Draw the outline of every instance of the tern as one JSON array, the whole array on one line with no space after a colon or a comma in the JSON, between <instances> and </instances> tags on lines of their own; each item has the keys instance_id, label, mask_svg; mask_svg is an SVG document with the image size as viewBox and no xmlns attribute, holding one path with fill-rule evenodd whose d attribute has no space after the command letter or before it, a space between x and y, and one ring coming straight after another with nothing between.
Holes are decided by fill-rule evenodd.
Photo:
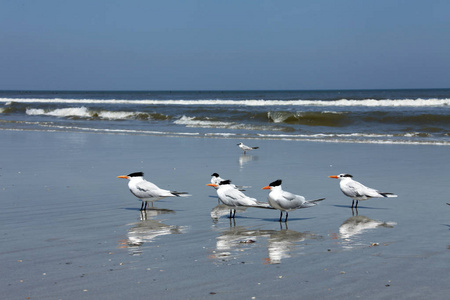
<instances>
[{"instance_id":1,"label":"tern","mask_svg":"<svg viewBox=\"0 0 450 300\"><path fill-rule=\"evenodd\" d=\"M281 186L282 180L279 179L262 188L270 190L268 197L268 201L269 205L276 209L280 210L280 217L279 221L282 222L283 211L287 212L286 213L285 222L287 222L288 216L288 212L298 209L311 207L317 205L317 201L318 202L326 199L324 198L313 200L306 200L305 197L288 192L283 190Z\"/></svg>"},{"instance_id":2,"label":"tern","mask_svg":"<svg viewBox=\"0 0 450 300\"><path fill-rule=\"evenodd\" d=\"M246 153L246 151L252 150L259 149L259 147L252 147L245 145L241 142L242 143L237 144L244 152L244 156Z\"/></svg>"},{"instance_id":3,"label":"tern","mask_svg":"<svg viewBox=\"0 0 450 300\"><path fill-rule=\"evenodd\" d=\"M226 180L222 178L221 178L218 173L214 173L210 176L212 176L211 180L211 184L215 184L218 186L216 187L215 187L217 190L219 183ZM245 186L237 186L233 184L230 183L230 185L237 189L239 189L241 191L245 191L245 188L248 188L248 186L244 187Z\"/></svg>"},{"instance_id":4,"label":"tern","mask_svg":"<svg viewBox=\"0 0 450 300\"><path fill-rule=\"evenodd\" d=\"M398 196L392 193L380 192L374 189L368 187L352 179L353 176L349 174L341 174L337 175L333 175L328 177L333 178L340 179L340 188L343 193L347 196L353 199L352 204L353 209L356 200L355 208L357 208L359 200L367 200L373 198L397 197Z\"/></svg>"},{"instance_id":5,"label":"tern","mask_svg":"<svg viewBox=\"0 0 450 300\"><path fill-rule=\"evenodd\" d=\"M218 185L214 187L217 189L218 189L218 186L221 181L225 181L225 179L221 178L218 173L214 173L210 176L212 176L211 180L211 184L213 184Z\"/></svg>"},{"instance_id":6,"label":"tern","mask_svg":"<svg viewBox=\"0 0 450 300\"><path fill-rule=\"evenodd\" d=\"M223 180L218 185L211 183L206 185L209 186L218 187L216 191L219 198L221 202L230 208L230 218L235 218L236 209L242 207L250 207L267 208L271 208L269 204L267 203L258 202L257 199L249 197L237 189L232 185L230 180Z\"/></svg>"},{"instance_id":7,"label":"tern","mask_svg":"<svg viewBox=\"0 0 450 300\"><path fill-rule=\"evenodd\" d=\"M165 190L160 188L154 184L148 181L143 178L144 175L143 172L137 172L126 175L116 176L119 178L129 179L128 186L132 194L138 198L142 200L141 211L146 210L148 202L153 202L168 197L180 197L191 196L186 192L180 192Z\"/></svg>"}]
</instances>

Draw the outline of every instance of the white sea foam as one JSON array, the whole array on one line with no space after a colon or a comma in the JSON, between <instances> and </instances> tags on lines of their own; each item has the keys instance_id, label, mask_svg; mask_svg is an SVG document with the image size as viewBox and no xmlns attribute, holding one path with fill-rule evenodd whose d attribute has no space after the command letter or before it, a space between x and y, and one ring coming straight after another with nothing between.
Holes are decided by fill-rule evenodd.
<instances>
[{"instance_id":1,"label":"white sea foam","mask_svg":"<svg viewBox=\"0 0 450 300\"><path fill-rule=\"evenodd\" d=\"M211 133L189 132L175 132L155 131L143 130L121 129L97 128L70 126L64 126L60 125L39 123L39 126L50 132L57 131L76 131L111 134L130 134L145 135L172 136L224 138L234 138L238 136L242 139L261 139L295 141L320 142L333 143L346 143L369 144L408 145L422 145L445 146L450 146L450 141L423 140L411 140L407 139L403 140L391 139L391 135L357 133L347 134L323 134L301 135L275 134L263 134L251 135L228 133ZM12 128L2 128L2 130L20 131L35 130L40 129Z\"/></svg>"},{"instance_id":2,"label":"white sea foam","mask_svg":"<svg viewBox=\"0 0 450 300\"><path fill-rule=\"evenodd\" d=\"M268 131L266 130L275 131L283 131L283 128L281 128L270 126L266 126L245 124L229 122L214 121L204 120L198 120L194 117L181 116L183 117L173 122L178 125L184 125L190 128L212 128L219 129L242 130L249 130ZM216 134L215 132L211 134Z\"/></svg>"},{"instance_id":3,"label":"white sea foam","mask_svg":"<svg viewBox=\"0 0 450 300\"><path fill-rule=\"evenodd\" d=\"M394 137L394 135L390 134L375 134L357 133L329 134L319 133L321 134L258 134L258 136L263 137L268 137L272 138L275 137L279 137L286 138L284 137L295 138L308 138L313 139L334 138L352 138L350 137L356 138L360 137L361 138L387 138Z\"/></svg>"},{"instance_id":4,"label":"white sea foam","mask_svg":"<svg viewBox=\"0 0 450 300\"><path fill-rule=\"evenodd\" d=\"M86 107L79 107L75 108L63 108L46 111L43 109L28 108L26 111L26 114L31 115L43 115L59 117L78 117L82 118L91 117L91 115L89 111Z\"/></svg>"},{"instance_id":5,"label":"white sea foam","mask_svg":"<svg viewBox=\"0 0 450 300\"><path fill-rule=\"evenodd\" d=\"M138 113L129 112L117 111L119 112L111 111L102 111L98 113L98 117L102 119L119 120L125 119L129 119L136 116L136 114L140 114Z\"/></svg>"},{"instance_id":6,"label":"white sea foam","mask_svg":"<svg viewBox=\"0 0 450 300\"><path fill-rule=\"evenodd\" d=\"M197 120L193 117L182 116L181 118L173 122L176 124L180 125L184 125L188 127L194 127L213 128L225 128L233 125L233 123L227 122L212 121L204 120Z\"/></svg>"},{"instance_id":7,"label":"white sea foam","mask_svg":"<svg viewBox=\"0 0 450 300\"><path fill-rule=\"evenodd\" d=\"M403 99L397 100L387 99L383 100L369 99L362 100L344 99L328 101L322 100L223 100L219 99L201 100L118 100L112 99L108 100L88 99L22 99L0 98L0 102L9 103L15 102L18 103L36 103L59 104L71 104L75 103L80 104L123 104L146 105L214 105L237 106L312 106L335 107L353 107L357 106L366 107L433 107L450 106L450 99Z\"/></svg>"},{"instance_id":8,"label":"white sea foam","mask_svg":"<svg viewBox=\"0 0 450 300\"><path fill-rule=\"evenodd\" d=\"M121 120L133 118L137 115L142 113L138 112L110 111L100 111L98 112L90 110L85 107L75 107L71 108L64 108L49 110L30 108L26 109L26 115L42 115L58 117L68 117L89 118L98 117L96 118L111 120Z\"/></svg>"}]
</instances>

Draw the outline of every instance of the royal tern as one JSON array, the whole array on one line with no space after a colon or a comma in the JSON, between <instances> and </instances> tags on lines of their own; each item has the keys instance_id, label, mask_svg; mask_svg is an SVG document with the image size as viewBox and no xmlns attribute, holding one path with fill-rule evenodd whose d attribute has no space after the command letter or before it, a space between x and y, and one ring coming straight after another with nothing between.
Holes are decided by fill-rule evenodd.
<instances>
[{"instance_id":1,"label":"royal tern","mask_svg":"<svg viewBox=\"0 0 450 300\"><path fill-rule=\"evenodd\" d=\"M252 147L245 145L241 142L242 143L237 144L244 152L244 156L246 153L246 151L258 149L260 147Z\"/></svg>"},{"instance_id":2,"label":"royal tern","mask_svg":"<svg viewBox=\"0 0 450 300\"><path fill-rule=\"evenodd\" d=\"M212 176L211 180L211 184L216 184L218 186L221 181L223 181L225 180L221 178L218 173L214 173L210 176ZM219 187L214 187L217 188Z\"/></svg>"},{"instance_id":3,"label":"royal tern","mask_svg":"<svg viewBox=\"0 0 450 300\"><path fill-rule=\"evenodd\" d=\"M357 208L359 200L366 200L373 198L397 197L394 193L378 192L377 190L367 187L360 183L352 179L353 176L349 174L340 174L338 175L333 175L328 177L333 178L340 179L340 188L343 193L347 196L353 199L352 204L352 208L354 207L354 203L356 199L356 203L355 208Z\"/></svg>"},{"instance_id":4,"label":"royal tern","mask_svg":"<svg viewBox=\"0 0 450 300\"><path fill-rule=\"evenodd\" d=\"M221 181L218 185L210 183L206 185L209 186L218 187L216 191L219 198L221 202L230 208L230 218L235 218L236 209L239 207L252 207L267 208L271 208L268 203L263 203L259 202L254 198L249 197L237 189L232 185L230 180Z\"/></svg>"},{"instance_id":5,"label":"royal tern","mask_svg":"<svg viewBox=\"0 0 450 300\"><path fill-rule=\"evenodd\" d=\"M218 173L214 173L210 176L212 176L211 181L210 181L213 187L217 190L219 186L219 184L220 182L225 180L220 177ZM218 201L219 205L221 203L220 198Z\"/></svg>"},{"instance_id":6,"label":"royal tern","mask_svg":"<svg viewBox=\"0 0 450 300\"><path fill-rule=\"evenodd\" d=\"M225 181L225 179L222 179L219 175L218 173L214 173L210 176L212 176L211 180L211 184L215 184L218 186L216 187L215 188L217 189L220 182L223 181ZM245 191L245 188L248 188L248 185L247 187L241 186L237 186L233 184L229 184L232 186L242 191Z\"/></svg>"},{"instance_id":7,"label":"royal tern","mask_svg":"<svg viewBox=\"0 0 450 300\"><path fill-rule=\"evenodd\" d=\"M132 194L138 198L142 200L141 210L146 210L148 202L152 202L168 197L178 197L191 196L185 192L180 192L165 190L160 188L154 184L144 179L143 176L144 174L141 172L136 172L127 175L123 175L116 177L119 178L129 179L128 186Z\"/></svg>"},{"instance_id":8,"label":"royal tern","mask_svg":"<svg viewBox=\"0 0 450 300\"><path fill-rule=\"evenodd\" d=\"M288 212L298 209L311 207L316 205L320 201L325 200L325 198L314 200L306 200L305 197L298 195L282 190L281 184L282 180L279 179L262 188L270 190L268 197L268 203L274 208L280 210L280 217L279 221L282 221L283 210L286 214L285 222L287 222L288 216Z\"/></svg>"}]
</instances>

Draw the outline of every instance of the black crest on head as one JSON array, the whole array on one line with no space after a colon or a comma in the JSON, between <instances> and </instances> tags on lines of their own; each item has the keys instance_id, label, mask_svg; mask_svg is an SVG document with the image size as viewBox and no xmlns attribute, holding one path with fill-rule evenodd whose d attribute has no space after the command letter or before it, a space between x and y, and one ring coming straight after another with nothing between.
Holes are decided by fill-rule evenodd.
<instances>
[{"instance_id":1,"label":"black crest on head","mask_svg":"<svg viewBox=\"0 0 450 300\"><path fill-rule=\"evenodd\" d=\"M353 176L349 174L344 174L340 177L348 177L352 178Z\"/></svg>"},{"instance_id":2,"label":"black crest on head","mask_svg":"<svg viewBox=\"0 0 450 300\"><path fill-rule=\"evenodd\" d=\"M218 173L214 173L210 176L219 177L219 174Z\"/></svg>"},{"instance_id":3,"label":"black crest on head","mask_svg":"<svg viewBox=\"0 0 450 300\"><path fill-rule=\"evenodd\" d=\"M282 180L279 179L269 184L269 186L275 187L276 186L280 186L282 184Z\"/></svg>"},{"instance_id":4,"label":"black crest on head","mask_svg":"<svg viewBox=\"0 0 450 300\"><path fill-rule=\"evenodd\" d=\"M225 180L223 181L222 181L218 184L220 185L224 185L232 183L231 182L231 180Z\"/></svg>"},{"instance_id":5,"label":"black crest on head","mask_svg":"<svg viewBox=\"0 0 450 300\"><path fill-rule=\"evenodd\" d=\"M144 175L144 173L142 172L135 172L128 175L130 177L143 177Z\"/></svg>"}]
</instances>

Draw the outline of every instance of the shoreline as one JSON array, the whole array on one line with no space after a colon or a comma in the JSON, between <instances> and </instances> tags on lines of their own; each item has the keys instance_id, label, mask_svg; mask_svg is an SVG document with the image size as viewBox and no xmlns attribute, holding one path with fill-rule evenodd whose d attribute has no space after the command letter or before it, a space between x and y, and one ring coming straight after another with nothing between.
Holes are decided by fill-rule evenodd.
<instances>
[{"instance_id":1,"label":"shoreline","mask_svg":"<svg viewBox=\"0 0 450 300\"><path fill-rule=\"evenodd\" d=\"M358 144L381 145L394 145L427 146L450 146L450 142L422 141L391 141L381 140L377 141L359 140L329 139L297 138L293 137L289 138L288 136L275 138L276 137L262 137L240 136L239 134L229 133L200 133L176 132L172 133L168 132L158 132L123 130L99 129L73 130L73 131L53 129L55 130L11 128L1 128L0 131L33 132L42 132L77 133L96 134L119 135L146 136L153 137L184 138L226 139L243 140L258 140L277 141L300 142L322 143L341 144Z\"/></svg>"}]
</instances>

